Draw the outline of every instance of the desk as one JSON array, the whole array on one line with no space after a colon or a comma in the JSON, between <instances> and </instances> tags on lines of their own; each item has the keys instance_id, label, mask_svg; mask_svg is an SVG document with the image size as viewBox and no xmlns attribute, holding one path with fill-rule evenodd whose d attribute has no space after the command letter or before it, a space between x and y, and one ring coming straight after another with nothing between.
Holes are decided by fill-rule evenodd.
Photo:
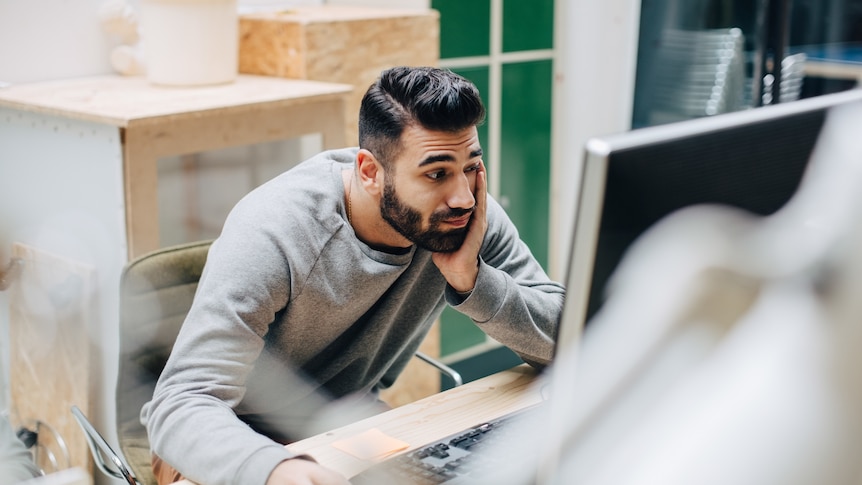
<instances>
[{"instance_id":1,"label":"desk","mask_svg":"<svg viewBox=\"0 0 862 485\"><path fill-rule=\"evenodd\" d=\"M292 80L263 76L240 75L235 82L221 85L187 88L156 87L141 77L102 76L18 85L0 89L0 107L41 115L93 122L114 127L122 145L123 185L128 260L160 247L157 190L157 162L158 158L291 138L313 133L322 133L324 148L341 148L345 142L345 100L352 90L350 85L301 80Z\"/></svg>"},{"instance_id":2,"label":"desk","mask_svg":"<svg viewBox=\"0 0 862 485\"><path fill-rule=\"evenodd\" d=\"M533 383L537 374L535 370L525 364L434 395L337 429L290 444L287 448L296 453L310 455L321 464L350 478L372 466L373 462L361 460L333 447L333 441L353 437L374 427L387 435L409 443L410 447L400 453L416 449L427 443L450 435L469 427L542 402L539 389ZM183 480L175 484L192 485L191 481Z\"/></svg>"}]
</instances>

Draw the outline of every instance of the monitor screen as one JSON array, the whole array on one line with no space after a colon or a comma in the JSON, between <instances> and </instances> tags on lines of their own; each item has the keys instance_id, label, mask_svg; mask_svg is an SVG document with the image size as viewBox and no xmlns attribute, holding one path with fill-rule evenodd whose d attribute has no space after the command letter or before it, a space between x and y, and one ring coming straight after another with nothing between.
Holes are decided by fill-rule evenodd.
<instances>
[{"instance_id":1,"label":"monitor screen","mask_svg":"<svg viewBox=\"0 0 862 485\"><path fill-rule=\"evenodd\" d=\"M587 141L567 277L567 298L558 340L558 349L568 347L604 303L606 283L628 248L646 229L678 209L702 203L727 204L761 215L771 215L784 205L798 188L829 107L862 99L862 90L853 90L793 102L635 130Z\"/></svg>"}]
</instances>

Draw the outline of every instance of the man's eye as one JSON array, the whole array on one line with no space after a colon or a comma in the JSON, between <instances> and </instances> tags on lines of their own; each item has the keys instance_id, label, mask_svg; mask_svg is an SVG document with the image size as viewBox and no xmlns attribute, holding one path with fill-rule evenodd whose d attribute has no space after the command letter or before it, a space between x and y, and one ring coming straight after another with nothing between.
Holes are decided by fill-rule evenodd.
<instances>
[{"instance_id":1,"label":"man's eye","mask_svg":"<svg viewBox=\"0 0 862 485\"><path fill-rule=\"evenodd\" d=\"M445 177L445 171L441 170L438 171L430 172L426 174L426 176L433 180L439 180Z\"/></svg>"}]
</instances>

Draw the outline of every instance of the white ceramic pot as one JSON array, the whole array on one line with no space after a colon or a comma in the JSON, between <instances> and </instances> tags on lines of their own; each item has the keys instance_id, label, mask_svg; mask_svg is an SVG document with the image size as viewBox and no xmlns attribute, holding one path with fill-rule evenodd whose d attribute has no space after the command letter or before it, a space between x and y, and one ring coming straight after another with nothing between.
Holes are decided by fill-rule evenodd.
<instances>
[{"instance_id":1,"label":"white ceramic pot","mask_svg":"<svg viewBox=\"0 0 862 485\"><path fill-rule=\"evenodd\" d=\"M147 76L150 82L161 85L186 86L228 83L234 81L238 72L238 25L237 0L141 0L140 10L141 14L140 25Z\"/></svg>"}]
</instances>

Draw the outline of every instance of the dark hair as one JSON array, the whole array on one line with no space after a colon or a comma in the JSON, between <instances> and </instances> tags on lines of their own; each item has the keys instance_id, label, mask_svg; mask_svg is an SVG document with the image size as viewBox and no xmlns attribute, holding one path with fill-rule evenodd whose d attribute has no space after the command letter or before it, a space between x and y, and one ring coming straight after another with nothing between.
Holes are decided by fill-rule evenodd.
<instances>
[{"instance_id":1,"label":"dark hair","mask_svg":"<svg viewBox=\"0 0 862 485\"><path fill-rule=\"evenodd\" d=\"M359 113L359 146L369 151L388 168L401 149L400 138L406 126L418 125L429 130L449 132L456 132L483 123L485 116L485 110L478 89L468 80L448 70L430 67L395 67L383 71L378 79L370 87L363 97Z\"/></svg>"}]
</instances>

